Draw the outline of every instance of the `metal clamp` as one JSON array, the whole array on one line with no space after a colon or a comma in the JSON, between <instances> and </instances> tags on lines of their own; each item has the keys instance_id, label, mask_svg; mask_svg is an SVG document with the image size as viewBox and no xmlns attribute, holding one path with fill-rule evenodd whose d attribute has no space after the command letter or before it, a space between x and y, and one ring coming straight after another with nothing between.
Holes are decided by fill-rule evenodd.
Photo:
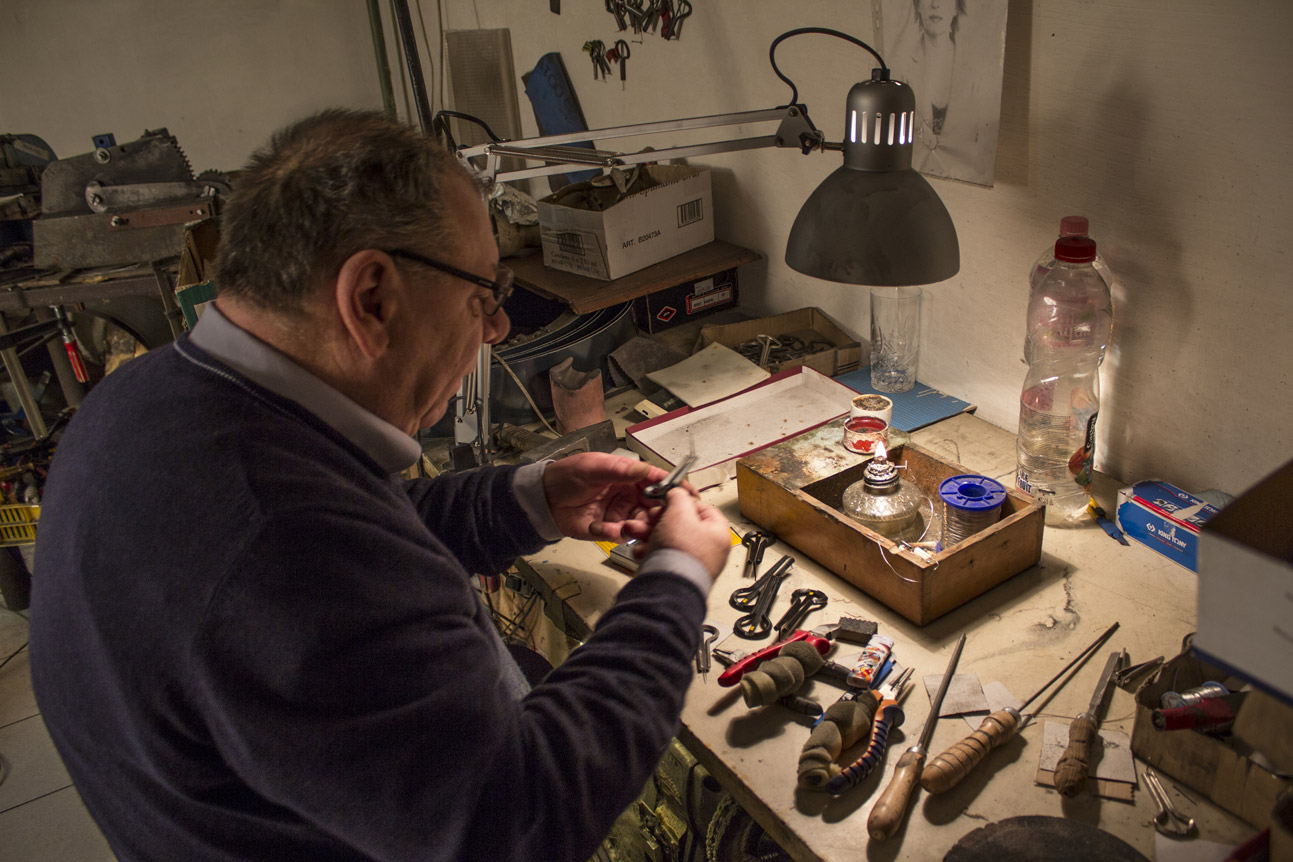
<instances>
[{"instance_id":1,"label":"metal clamp","mask_svg":"<svg viewBox=\"0 0 1293 862\"><path fill-rule=\"evenodd\" d=\"M1147 825L1153 825L1156 830L1165 835L1184 837L1194 832L1196 827L1195 820L1183 814L1173 806L1168 795L1157 774L1147 765L1144 775L1145 783L1160 810Z\"/></svg>"}]
</instances>

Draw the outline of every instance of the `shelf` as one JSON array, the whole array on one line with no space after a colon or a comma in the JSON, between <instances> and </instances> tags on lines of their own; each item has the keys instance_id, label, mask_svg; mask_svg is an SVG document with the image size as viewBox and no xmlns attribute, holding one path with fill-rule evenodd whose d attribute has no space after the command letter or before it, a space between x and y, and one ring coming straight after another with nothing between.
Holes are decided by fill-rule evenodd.
<instances>
[{"instance_id":1,"label":"shelf","mask_svg":"<svg viewBox=\"0 0 1293 862\"><path fill-rule=\"evenodd\" d=\"M617 279L606 281L544 267L542 253L536 252L527 256L506 259L503 263L514 271L517 284L538 294L564 303L577 313L586 313L629 301L653 292L709 276L762 258L760 253L721 241L715 241Z\"/></svg>"}]
</instances>

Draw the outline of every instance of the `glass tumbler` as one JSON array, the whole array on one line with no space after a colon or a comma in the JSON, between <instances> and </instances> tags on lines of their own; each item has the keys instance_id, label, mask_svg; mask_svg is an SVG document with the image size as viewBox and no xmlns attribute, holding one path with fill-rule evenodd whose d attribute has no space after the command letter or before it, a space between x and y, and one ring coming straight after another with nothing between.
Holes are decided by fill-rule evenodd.
<instances>
[{"instance_id":1,"label":"glass tumbler","mask_svg":"<svg viewBox=\"0 0 1293 862\"><path fill-rule=\"evenodd\" d=\"M919 350L919 320L921 288L917 286L873 287L870 294L871 334L871 383L875 390L888 393L904 392L913 388L916 378Z\"/></svg>"}]
</instances>

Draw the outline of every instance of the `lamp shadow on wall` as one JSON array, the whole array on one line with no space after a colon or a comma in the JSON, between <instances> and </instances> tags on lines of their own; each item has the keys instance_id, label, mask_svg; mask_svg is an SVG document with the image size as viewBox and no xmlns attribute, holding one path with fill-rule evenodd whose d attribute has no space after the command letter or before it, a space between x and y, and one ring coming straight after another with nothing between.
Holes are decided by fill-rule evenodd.
<instances>
[{"instance_id":1,"label":"lamp shadow on wall","mask_svg":"<svg viewBox=\"0 0 1293 862\"><path fill-rule=\"evenodd\" d=\"M1093 235L1116 277L1113 288L1114 330L1104 365L1100 423L1103 427L1103 456L1097 447L1097 469L1129 481L1173 469L1177 451L1159 441L1164 397L1180 399L1175 406L1183 414L1191 398L1198 363L1206 363L1189 344L1195 306L1182 260L1183 243L1174 233L1175 214L1184 206L1181 187L1156 182L1142 168L1163 158L1161 130L1152 123L1156 104L1140 94L1147 90L1136 84L1137 70L1130 67L1099 99L1096 115L1106 118L1091 131L1111 144L1085 165L1082 174L1069 182L1091 185L1090 201L1108 202ZM1160 405L1156 415L1145 410L1145 396L1153 393ZM1216 425L1199 432L1217 434L1219 444L1227 432ZM1172 376L1174 395L1163 384L1166 374Z\"/></svg>"}]
</instances>

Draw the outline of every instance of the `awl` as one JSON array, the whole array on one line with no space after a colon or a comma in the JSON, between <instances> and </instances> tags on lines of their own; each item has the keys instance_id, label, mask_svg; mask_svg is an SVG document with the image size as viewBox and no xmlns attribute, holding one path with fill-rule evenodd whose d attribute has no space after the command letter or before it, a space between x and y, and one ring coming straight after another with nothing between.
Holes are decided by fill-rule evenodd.
<instances>
[{"instance_id":1,"label":"awl","mask_svg":"<svg viewBox=\"0 0 1293 862\"><path fill-rule=\"evenodd\" d=\"M873 840L884 840L892 836L905 816L910 798L918 781L946 691L953 676L966 639L964 633L958 640L936 693L931 703L931 708L918 742L906 750L898 762L893 777L869 815L868 822L868 831Z\"/></svg>"},{"instance_id":2,"label":"awl","mask_svg":"<svg viewBox=\"0 0 1293 862\"><path fill-rule=\"evenodd\" d=\"M1076 717L1070 725L1068 744L1055 769L1054 777L1056 789L1062 796L1073 797L1084 788L1088 777L1091 748L1098 738L1098 728L1101 710L1114 674L1120 669L1126 654L1120 650L1111 653L1098 681L1087 710Z\"/></svg>"}]
</instances>

